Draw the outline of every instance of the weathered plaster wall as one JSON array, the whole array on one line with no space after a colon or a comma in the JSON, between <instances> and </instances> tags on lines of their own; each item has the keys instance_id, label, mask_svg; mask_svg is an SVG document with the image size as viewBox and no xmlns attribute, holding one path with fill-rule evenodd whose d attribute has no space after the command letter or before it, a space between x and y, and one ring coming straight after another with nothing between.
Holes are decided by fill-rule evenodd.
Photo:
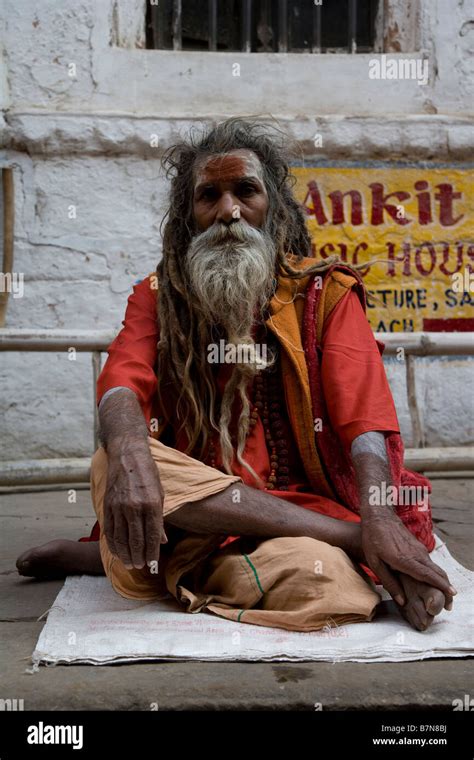
<instances>
[{"instance_id":1,"label":"weathered plaster wall","mask_svg":"<svg viewBox=\"0 0 474 760\"><path fill-rule=\"evenodd\" d=\"M372 81L367 77L368 56L263 55L178 53L144 50L144 0L10 0L1 9L2 49L0 59L0 132L4 148L0 155L0 165L15 168L15 270L25 274L25 298L10 299L7 327L119 328L132 283L154 269L160 254L159 224L166 207L166 184L158 168L161 152L199 120L205 123L234 114L272 114L278 118L309 167L320 159L363 159L464 162L472 156L473 138L471 82L474 64L474 31L468 3L451 0L424 0L410 2L416 29L401 30L406 0L393 1L389 50L396 50L397 33L402 36L404 53L424 52L430 63L429 83ZM2 354L1 359L2 458L88 455L92 449L92 398L90 357L78 354L72 363L66 354ZM418 360L418 393L429 445L454 445L471 441L472 401L466 389L472 376L472 362ZM389 361L387 367L407 445L410 441L403 366ZM314 133L323 135L323 148L314 148ZM233 76L234 64L240 64L240 77ZM158 135L158 147L151 147L152 135Z\"/></svg>"}]
</instances>

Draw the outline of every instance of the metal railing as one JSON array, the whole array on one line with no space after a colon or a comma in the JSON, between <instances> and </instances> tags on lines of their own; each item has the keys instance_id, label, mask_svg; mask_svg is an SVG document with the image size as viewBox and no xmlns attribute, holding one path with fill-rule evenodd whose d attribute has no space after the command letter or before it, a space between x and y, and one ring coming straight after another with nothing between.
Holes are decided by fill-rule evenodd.
<instances>
[{"instance_id":1,"label":"metal railing","mask_svg":"<svg viewBox=\"0 0 474 760\"><path fill-rule=\"evenodd\" d=\"M425 448L422 424L416 396L415 357L459 355L474 356L474 332L460 333L376 333L375 338L385 344L384 356L397 356L405 360L408 405L413 433L413 448L406 450L406 463L414 469L434 471L454 470L458 471L474 469L474 448L469 446ZM92 360L92 376L94 395L94 451L99 444L99 425L97 407L96 387L101 365L101 353L105 351L115 337L114 332L95 330L36 330L5 328L0 330L0 351L61 352L73 348L79 352L90 352ZM12 461L0 464L0 486L31 485L50 483L85 482L89 479L90 458Z\"/></svg>"}]
</instances>

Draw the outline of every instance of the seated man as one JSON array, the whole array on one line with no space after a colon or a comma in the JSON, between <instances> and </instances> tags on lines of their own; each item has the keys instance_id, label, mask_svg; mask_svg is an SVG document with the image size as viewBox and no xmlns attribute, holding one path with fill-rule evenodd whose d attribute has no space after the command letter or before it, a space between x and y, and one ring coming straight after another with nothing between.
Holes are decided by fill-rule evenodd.
<instances>
[{"instance_id":1,"label":"seated man","mask_svg":"<svg viewBox=\"0 0 474 760\"><path fill-rule=\"evenodd\" d=\"M430 486L424 477L403 469L403 450L396 414L378 346L365 316L365 292L358 271L333 257L320 262L310 257L311 244L302 210L292 194L287 159L263 126L231 118L203 136L170 148L163 163L172 175L170 205L163 233L163 255L156 272L139 283L129 298L123 328L109 348L109 356L97 383L102 444L92 459L91 493L98 521L88 542L55 541L21 555L17 563L20 574L43 577L80 573L106 573L117 592L128 598L155 599L168 590L192 613L203 609L236 621L307 631L334 624L371 620L380 599L373 582L378 579L393 597L402 614L416 628L424 631L443 608L451 609L455 591L445 573L428 556L434 545L429 501L391 506L382 499L389 486Z\"/></svg>"}]
</instances>

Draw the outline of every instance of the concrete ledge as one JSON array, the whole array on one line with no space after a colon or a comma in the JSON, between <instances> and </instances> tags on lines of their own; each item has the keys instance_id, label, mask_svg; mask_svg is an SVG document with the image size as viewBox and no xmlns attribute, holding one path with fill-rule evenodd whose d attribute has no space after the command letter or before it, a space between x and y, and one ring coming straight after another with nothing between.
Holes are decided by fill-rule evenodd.
<instances>
[{"instance_id":1,"label":"concrete ledge","mask_svg":"<svg viewBox=\"0 0 474 760\"><path fill-rule=\"evenodd\" d=\"M279 117L278 122L289 142L298 147L298 155L308 161L312 159L411 161L472 161L473 133L473 116L425 114L376 117L316 113L310 116ZM165 117L143 112L139 114L120 112L89 113L85 111L62 113L47 111L11 111L5 113L5 128L3 144L7 150L26 152L30 155L38 154L42 157L67 154L104 155L135 155L159 158L168 146L180 140L196 123L196 119ZM201 126L208 127L224 118L217 115L198 119ZM321 135L322 147L315 149L315 135Z\"/></svg>"}]
</instances>

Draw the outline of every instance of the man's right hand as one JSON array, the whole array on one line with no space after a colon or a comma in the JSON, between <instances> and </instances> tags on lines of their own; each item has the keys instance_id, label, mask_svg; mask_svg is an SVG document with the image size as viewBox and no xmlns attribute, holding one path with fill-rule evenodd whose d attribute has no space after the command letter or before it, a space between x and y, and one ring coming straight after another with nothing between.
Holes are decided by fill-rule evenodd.
<instances>
[{"instance_id":1,"label":"man's right hand","mask_svg":"<svg viewBox=\"0 0 474 760\"><path fill-rule=\"evenodd\" d=\"M119 440L107 443L108 464L107 483L104 504L104 526L107 543L111 553L120 559L127 569L142 568L147 564L159 561L161 543L167 543L163 520L163 492L157 467L150 453L147 440L142 438L130 438L123 436Z\"/></svg>"},{"instance_id":2,"label":"man's right hand","mask_svg":"<svg viewBox=\"0 0 474 760\"><path fill-rule=\"evenodd\" d=\"M388 509L382 510L371 514L366 511L361 524L363 552L369 567L379 578L386 589L399 604L403 605L406 601L402 586L395 573L401 573L414 580L439 590L445 595L445 608L450 610L454 596L458 592L452 586L445 571L432 561L426 548L406 527L398 516Z\"/></svg>"}]
</instances>

